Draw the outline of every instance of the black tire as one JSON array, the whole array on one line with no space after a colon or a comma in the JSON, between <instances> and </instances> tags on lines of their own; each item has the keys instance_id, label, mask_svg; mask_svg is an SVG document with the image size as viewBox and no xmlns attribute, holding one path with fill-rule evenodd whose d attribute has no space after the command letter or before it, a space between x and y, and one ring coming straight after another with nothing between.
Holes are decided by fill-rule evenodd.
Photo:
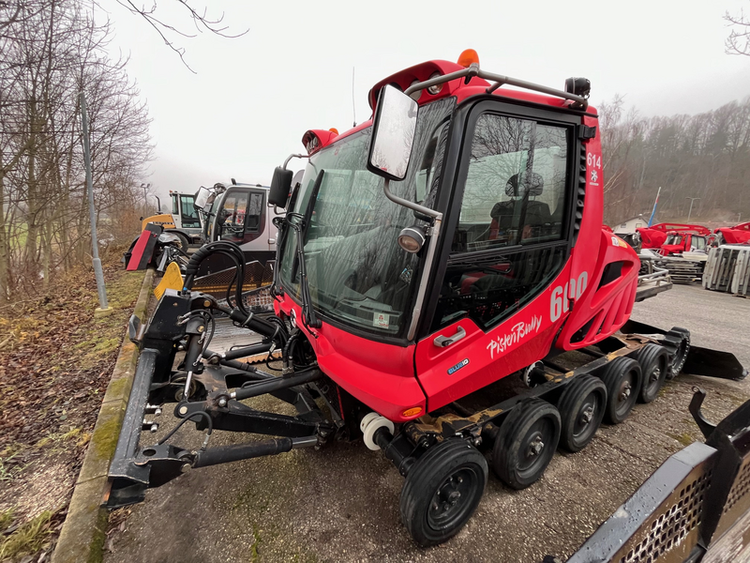
<instances>
[{"instance_id":1,"label":"black tire","mask_svg":"<svg viewBox=\"0 0 750 563\"><path fill-rule=\"evenodd\" d=\"M488 471L487 461L481 453L469 443L461 439L449 439L429 448L422 457L417 460L408 473L400 496L400 509L403 522L417 544L424 547L440 544L456 534L466 523L476 510L486 486Z\"/></svg>"},{"instance_id":2,"label":"black tire","mask_svg":"<svg viewBox=\"0 0 750 563\"><path fill-rule=\"evenodd\" d=\"M542 476L553 456L559 442L561 427L560 413L554 406L540 399L531 399L518 404L500 426L493 449L492 467L497 476L509 487L520 490L530 486Z\"/></svg>"},{"instance_id":3,"label":"black tire","mask_svg":"<svg viewBox=\"0 0 750 563\"><path fill-rule=\"evenodd\" d=\"M607 402L604 419L611 424L618 424L624 421L629 415L638 397L642 381L641 368L636 360L625 357L618 357L607 364L599 376L607 388Z\"/></svg>"},{"instance_id":4,"label":"black tire","mask_svg":"<svg viewBox=\"0 0 750 563\"><path fill-rule=\"evenodd\" d=\"M183 252L187 253L189 246L190 242L188 238L183 234L178 232L174 232L170 233L168 229L163 232L168 233L173 234L179 238L180 242L180 248Z\"/></svg>"},{"instance_id":5,"label":"black tire","mask_svg":"<svg viewBox=\"0 0 750 563\"><path fill-rule=\"evenodd\" d=\"M670 348L670 367L667 375L667 379L672 379L678 376L681 372L687 359L690 346L690 334L689 330L679 327L673 327L666 335L665 346Z\"/></svg>"},{"instance_id":6,"label":"black tire","mask_svg":"<svg viewBox=\"0 0 750 563\"><path fill-rule=\"evenodd\" d=\"M663 346L653 343L649 343L638 351L636 358L641 368L642 378L642 383L640 392L638 396L638 400L643 403L649 403L656 399L658 393L665 381L670 368L669 357L667 350Z\"/></svg>"},{"instance_id":7,"label":"black tire","mask_svg":"<svg viewBox=\"0 0 750 563\"><path fill-rule=\"evenodd\" d=\"M577 377L566 386L558 402L558 408L561 420L561 427L560 446L566 450L572 452L580 451L592 440L602 421L607 403L607 390L605 385L600 379L587 375Z\"/></svg>"}]
</instances>

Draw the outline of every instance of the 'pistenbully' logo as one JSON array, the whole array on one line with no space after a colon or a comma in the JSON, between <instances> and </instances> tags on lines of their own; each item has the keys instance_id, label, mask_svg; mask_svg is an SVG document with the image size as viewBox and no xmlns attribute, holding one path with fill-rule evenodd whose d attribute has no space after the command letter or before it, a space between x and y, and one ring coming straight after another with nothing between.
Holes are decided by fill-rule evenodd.
<instances>
[{"instance_id":1,"label":"'pistenbully' logo","mask_svg":"<svg viewBox=\"0 0 750 563\"><path fill-rule=\"evenodd\" d=\"M490 352L491 358L494 359L494 353L504 353L506 350L522 340L529 334L538 332L542 320L541 316L535 316L528 322L521 322L514 325L509 333L498 337L494 340L488 343L487 348Z\"/></svg>"}]
</instances>

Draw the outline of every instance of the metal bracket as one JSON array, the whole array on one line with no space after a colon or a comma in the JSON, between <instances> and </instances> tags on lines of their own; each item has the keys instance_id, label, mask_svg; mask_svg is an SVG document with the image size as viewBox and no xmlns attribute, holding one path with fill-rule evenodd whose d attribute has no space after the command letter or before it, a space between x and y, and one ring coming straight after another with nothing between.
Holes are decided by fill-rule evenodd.
<instances>
[{"instance_id":1,"label":"metal bracket","mask_svg":"<svg viewBox=\"0 0 750 563\"><path fill-rule=\"evenodd\" d=\"M702 389L694 385L693 390L694 394L689 406L689 410L699 428L707 440L717 427L707 420L702 414L701 409L702 404L706 396L706 392Z\"/></svg>"}]
</instances>

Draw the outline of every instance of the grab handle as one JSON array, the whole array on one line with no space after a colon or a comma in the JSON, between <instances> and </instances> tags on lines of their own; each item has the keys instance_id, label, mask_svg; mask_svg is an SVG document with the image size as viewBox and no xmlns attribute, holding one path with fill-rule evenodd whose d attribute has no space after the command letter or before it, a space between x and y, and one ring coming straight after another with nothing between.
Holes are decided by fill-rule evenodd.
<instances>
[{"instance_id":1,"label":"grab handle","mask_svg":"<svg viewBox=\"0 0 750 563\"><path fill-rule=\"evenodd\" d=\"M442 348L449 346L457 342L465 337L467 333L461 326L458 326L456 332L453 336L448 337L441 335L437 336L433 341L435 346Z\"/></svg>"}]
</instances>

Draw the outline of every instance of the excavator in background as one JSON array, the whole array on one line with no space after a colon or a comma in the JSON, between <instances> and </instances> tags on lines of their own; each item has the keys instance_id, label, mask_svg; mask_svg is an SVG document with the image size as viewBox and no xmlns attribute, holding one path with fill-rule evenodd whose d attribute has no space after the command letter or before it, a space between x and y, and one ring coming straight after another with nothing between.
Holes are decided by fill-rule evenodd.
<instances>
[{"instance_id":1,"label":"excavator in background","mask_svg":"<svg viewBox=\"0 0 750 563\"><path fill-rule=\"evenodd\" d=\"M200 244L202 240L203 226L202 217L194 205L195 193L184 193L170 190L171 213L162 213L160 201L157 214L142 219L142 231L146 229L146 225L151 224L160 226L167 232L176 236L182 250L186 253L190 245Z\"/></svg>"}]
</instances>

